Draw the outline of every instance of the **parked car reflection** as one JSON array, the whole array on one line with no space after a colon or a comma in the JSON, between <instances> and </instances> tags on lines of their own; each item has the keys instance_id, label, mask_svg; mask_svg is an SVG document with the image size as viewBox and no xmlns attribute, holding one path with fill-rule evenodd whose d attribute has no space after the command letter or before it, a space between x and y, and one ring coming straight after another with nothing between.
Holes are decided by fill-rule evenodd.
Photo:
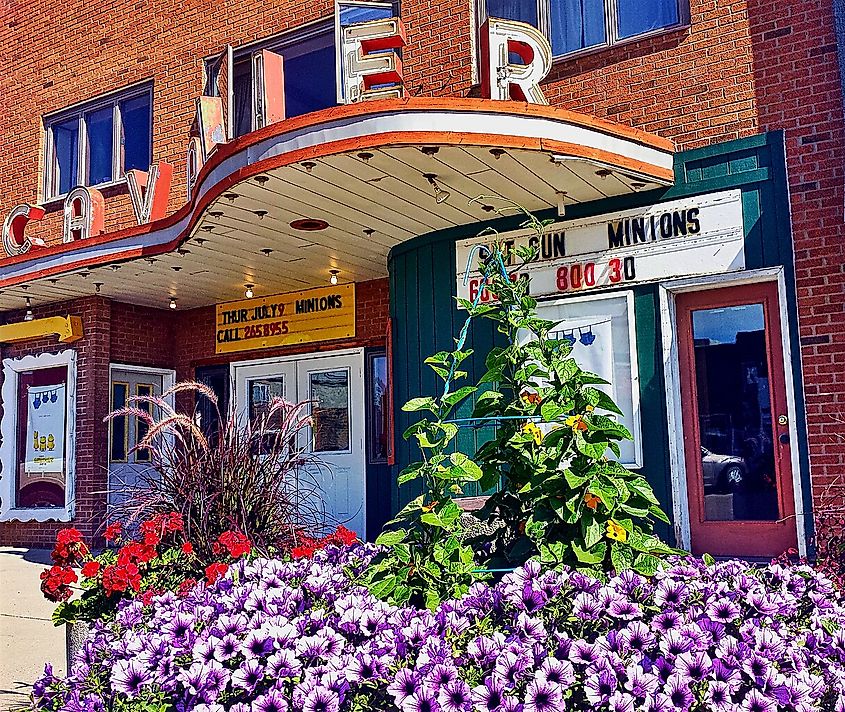
<instances>
[{"instance_id":1,"label":"parked car reflection","mask_svg":"<svg viewBox=\"0 0 845 712\"><path fill-rule=\"evenodd\" d=\"M744 458L733 455L717 454L701 446L703 482L705 492L730 493L743 483L745 479L747 468Z\"/></svg>"}]
</instances>

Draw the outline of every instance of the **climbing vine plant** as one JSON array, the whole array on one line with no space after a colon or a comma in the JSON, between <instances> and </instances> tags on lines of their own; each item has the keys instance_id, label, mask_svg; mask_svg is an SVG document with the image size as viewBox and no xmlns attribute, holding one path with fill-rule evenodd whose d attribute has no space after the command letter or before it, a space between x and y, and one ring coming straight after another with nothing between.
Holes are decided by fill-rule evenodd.
<instances>
[{"instance_id":1,"label":"climbing vine plant","mask_svg":"<svg viewBox=\"0 0 845 712\"><path fill-rule=\"evenodd\" d=\"M502 482L501 490L489 498L480 516L499 523L491 554L513 565L537 555L545 564L609 571L632 569L647 575L658 569L660 555L675 552L653 534L653 520L669 522L646 478L619 463L619 442L632 436L617 418L623 413L600 387L608 382L581 368L573 357L571 340L551 337L556 323L538 318L528 277L513 279L508 274L519 273L538 256L536 248L521 247L510 256L495 242L480 268L489 292L496 295L497 304L461 303L476 318L493 319L507 346L494 348L486 358L487 371L480 381L496 386L479 395L473 415L477 422L497 422L497 434L474 455L483 473L479 484L484 490ZM527 212L525 226L541 236L545 225Z\"/></svg>"}]
</instances>

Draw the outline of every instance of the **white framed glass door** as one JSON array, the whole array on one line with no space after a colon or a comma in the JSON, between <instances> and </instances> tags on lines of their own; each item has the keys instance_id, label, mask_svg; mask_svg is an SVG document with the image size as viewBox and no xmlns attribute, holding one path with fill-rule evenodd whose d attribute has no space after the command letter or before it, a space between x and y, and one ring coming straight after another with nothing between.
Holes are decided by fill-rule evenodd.
<instances>
[{"instance_id":1,"label":"white framed glass door","mask_svg":"<svg viewBox=\"0 0 845 712\"><path fill-rule=\"evenodd\" d=\"M318 484L329 528L341 523L363 537L366 531L365 485L363 351L356 350L327 355L316 355L232 365L238 415L244 421L258 417L273 397L281 397L292 402L308 402L313 423L302 435L305 441L300 444L317 457L322 464L309 473L309 479Z\"/></svg>"}]
</instances>

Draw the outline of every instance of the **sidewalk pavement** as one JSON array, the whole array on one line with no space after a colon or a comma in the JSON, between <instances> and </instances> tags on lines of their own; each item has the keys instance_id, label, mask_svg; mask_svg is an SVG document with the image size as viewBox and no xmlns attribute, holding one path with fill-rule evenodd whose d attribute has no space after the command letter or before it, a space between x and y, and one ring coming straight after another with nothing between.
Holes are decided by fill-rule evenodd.
<instances>
[{"instance_id":1,"label":"sidewalk pavement","mask_svg":"<svg viewBox=\"0 0 845 712\"><path fill-rule=\"evenodd\" d=\"M41 592L39 575L50 563L49 550L0 547L0 712L19 708L27 704L32 683L43 671L45 662L52 662L54 673L64 675L66 670L65 651L65 632L63 627L54 627L50 618L55 605L44 598Z\"/></svg>"}]
</instances>

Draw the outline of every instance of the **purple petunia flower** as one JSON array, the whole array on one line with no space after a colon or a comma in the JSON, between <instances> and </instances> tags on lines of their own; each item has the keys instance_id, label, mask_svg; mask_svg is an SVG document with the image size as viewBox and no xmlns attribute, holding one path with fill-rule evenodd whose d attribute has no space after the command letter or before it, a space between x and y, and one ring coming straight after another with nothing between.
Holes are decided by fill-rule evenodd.
<instances>
[{"instance_id":1,"label":"purple petunia flower","mask_svg":"<svg viewBox=\"0 0 845 712\"><path fill-rule=\"evenodd\" d=\"M256 659L251 659L246 661L232 674L231 681L233 686L244 690L251 693L263 679L265 674L264 666Z\"/></svg>"},{"instance_id":2,"label":"purple petunia flower","mask_svg":"<svg viewBox=\"0 0 845 712\"><path fill-rule=\"evenodd\" d=\"M317 687L307 694L303 706L303 712L339 712L340 706L340 698L337 692L327 688Z\"/></svg>"},{"instance_id":3,"label":"purple petunia flower","mask_svg":"<svg viewBox=\"0 0 845 712\"><path fill-rule=\"evenodd\" d=\"M734 708L731 695L731 690L725 682L713 681L708 684L706 698L709 708L716 712L731 712Z\"/></svg>"},{"instance_id":4,"label":"purple petunia flower","mask_svg":"<svg viewBox=\"0 0 845 712\"><path fill-rule=\"evenodd\" d=\"M111 684L113 689L124 694L130 699L138 696L144 686L153 682L153 677L150 670L144 666L138 659L132 659L118 661L113 668L111 675Z\"/></svg>"},{"instance_id":5,"label":"purple petunia flower","mask_svg":"<svg viewBox=\"0 0 845 712\"><path fill-rule=\"evenodd\" d=\"M396 673L392 682L387 686L387 690L393 697L398 707L409 697L415 694L418 690L420 685L416 675L413 671L407 668L402 668Z\"/></svg>"},{"instance_id":6,"label":"purple petunia flower","mask_svg":"<svg viewBox=\"0 0 845 712\"><path fill-rule=\"evenodd\" d=\"M471 699L470 689L467 684L461 680L455 679L443 685L440 689L438 695L438 700L441 712L468 712Z\"/></svg>"},{"instance_id":7,"label":"purple petunia flower","mask_svg":"<svg viewBox=\"0 0 845 712\"><path fill-rule=\"evenodd\" d=\"M679 675L671 675L667 682L663 694L657 696L669 710L688 710L694 701L694 696L689 686L688 681L684 679Z\"/></svg>"},{"instance_id":8,"label":"purple petunia flower","mask_svg":"<svg viewBox=\"0 0 845 712\"><path fill-rule=\"evenodd\" d=\"M504 686L500 678L494 677L488 677L483 684L476 687L472 690L471 696L471 700L474 707L482 712L496 712L502 708L504 697Z\"/></svg>"},{"instance_id":9,"label":"purple petunia flower","mask_svg":"<svg viewBox=\"0 0 845 712\"><path fill-rule=\"evenodd\" d=\"M540 681L536 679L531 680L526 688L525 697L523 708L524 712L557 712L564 709L563 697L562 693L561 686L547 681Z\"/></svg>"},{"instance_id":10,"label":"purple petunia flower","mask_svg":"<svg viewBox=\"0 0 845 712\"><path fill-rule=\"evenodd\" d=\"M766 697L756 689L752 689L746 695L741 705L740 709L746 712L776 712L777 704L772 700Z\"/></svg>"},{"instance_id":11,"label":"purple petunia flower","mask_svg":"<svg viewBox=\"0 0 845 712\"><path fill-rule=\"evenodd\" d=\"M282 693L278 690L273 689L257 698L251 705L251 712L288 712L289 706Z\"/></svg>"},{"instance_id":12,"label":"purple petunia flower","mask_svg":"<svg viewBox=\"0 0 845 712\"><path fill-rule=\"evenodd\" d=\"M589 674L584 684L584 689L587 700L594 705L603 704L618 690L618 681L614 673L608 669L604 669L595 674Z\"/></svg>"}]
</instances>

